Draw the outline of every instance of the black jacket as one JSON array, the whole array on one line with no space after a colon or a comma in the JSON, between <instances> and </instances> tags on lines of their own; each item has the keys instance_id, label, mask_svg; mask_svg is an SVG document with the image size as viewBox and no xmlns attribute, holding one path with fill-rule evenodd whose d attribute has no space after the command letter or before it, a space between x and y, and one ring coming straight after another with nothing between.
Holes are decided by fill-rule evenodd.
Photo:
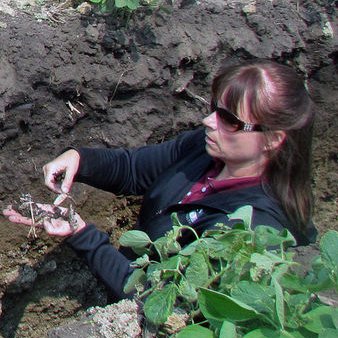
<instances>
[{"instance_id":1,"label":"black jacket","mask_svg":"<svg viewBox=\"0 0 338 338\"><path fill-rule=\"evenodd\" d=\"M213 160L205 151L205 136L203 128L195 131L186 132L175 139L161 144L132 149L102 149L82 148L78 149L80 156L80 165L76 180L116 194L133 195L144 195L143 202L136 227L147 232L152 240L164 235L172 226L170 216L172 212L177 212L182 223L192 225L199 234L218 223L232 224L226 215L245 205L253 205L253 225L269 225L277 229L288 228L296 238L298 245L304 245L315 240L316 232L313 226L310 230L308 236L304 236L293 228L277 201L260 185L208 195L202 199L193 203L183 204L178 203L190 189L205 173L214 164ZM66 240L76 252L85 258L92 272L100 277L113 292L118 299L126 296L123 292L123 287L131 271L129 259L110 244L108 236L96 229L94 225L88 225L85 229ZM192 240L188 234L181 240L183 245Z\"/></svg>"}]
</instances>

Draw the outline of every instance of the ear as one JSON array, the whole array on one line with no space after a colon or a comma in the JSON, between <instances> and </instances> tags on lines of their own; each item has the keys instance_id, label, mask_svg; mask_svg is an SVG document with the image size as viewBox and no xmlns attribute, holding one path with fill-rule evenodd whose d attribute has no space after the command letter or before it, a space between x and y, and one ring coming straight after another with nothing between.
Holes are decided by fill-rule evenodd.
<instances>
[{"instance_id":1,"label":"ear","mask_svg":"<svg viewBox=\"0 0 338 338\"><path fill-rule=\"evenodd\" d=\"M285 131L279 130L278 131L274 131L269 134L268 138L267 143L264 147L264 150L267 151L275 150L281 146L284 141L286 137L286 135Z\"/></svg>"}]
</instances>

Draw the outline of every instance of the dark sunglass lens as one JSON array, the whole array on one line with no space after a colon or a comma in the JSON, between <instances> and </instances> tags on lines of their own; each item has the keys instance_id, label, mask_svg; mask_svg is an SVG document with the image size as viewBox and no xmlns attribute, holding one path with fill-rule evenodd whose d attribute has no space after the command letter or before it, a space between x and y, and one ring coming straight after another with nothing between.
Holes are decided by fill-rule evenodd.
<instances>
[{"instance_id":1,"label":"dark sunglass lens","mask_svg":"<svg viewBox=\"0 0 338 338\"><path fill-rule=\"evenodd\" d=\"M235 131L238 130L239 122L235 115L232 114L232 113L225 109L219 108L217 106L216 111L218 115L222 121L227 130L231 131Z\"/></svg>"}]
</instances>

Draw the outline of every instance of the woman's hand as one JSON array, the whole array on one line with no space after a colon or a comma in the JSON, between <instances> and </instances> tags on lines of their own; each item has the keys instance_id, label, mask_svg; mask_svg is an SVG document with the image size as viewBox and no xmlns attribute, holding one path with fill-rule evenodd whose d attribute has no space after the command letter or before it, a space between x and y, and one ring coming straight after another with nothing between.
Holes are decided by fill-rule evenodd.
<instances>
[{"instance_id":1,"label":"woman's hand","mask_svg":"<svg viewBox=\"0 0 338 338\"><path fill-rule=\"evenodd\" d=\"M14 223L23 224L31 227L35 226L37 227L44 228L49 235L62 237L69 236L78 232L84 228L86 224L78 214L74 212L74 220L73 224L69 224L71 223L65 219L68 212L67 208L58 207L61 211L61 216L57 218L52 218L47 216L43 217L40 221L34 224L32 218L26 217L22 215L18 212L11 207L13 206L9 206L3 210L3 215L8 218L9 221ZM53 213L55 209L55 206L46 204L36 204L42 210L51 213Z\"/></svg>"},{"instance_id":2,"label":"woman's hand","mask_svg":"<svg viewBox=\"0 0 338 338\"><path fill-rule=\"evenodd\" d=\"M58 157L52 161L43 166L43 170L45 179L45 185L50 189L58 194L63 193L68 193L71 189L73 182L75 176L77 172L79 167L80 157L79 153L75 150L72 149L65 152ZM60 181L59 179L61 178L64 173L64 178Z\"/></svg>"}]
</instances>

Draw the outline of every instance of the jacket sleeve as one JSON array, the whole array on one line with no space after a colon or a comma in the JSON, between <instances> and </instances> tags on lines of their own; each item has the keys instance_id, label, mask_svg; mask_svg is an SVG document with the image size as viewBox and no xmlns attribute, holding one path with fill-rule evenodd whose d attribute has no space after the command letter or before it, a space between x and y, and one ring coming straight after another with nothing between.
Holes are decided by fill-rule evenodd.
<instances>
[{"instance_id":1,"label":"jacket sleeve","mask_svg":"<svg viewBox=\"0 0 338 338\"><path fill-rule=\"evenodd\" d=\"M80 257L84 258L91 272L102 280L105 284L114 294L116 298L121 299L133 296L124 293L123 290L124 286L133 270L130 266L131 261L110 244L108 235L100 231L93 225L87 225L83 230L67 239L66 242Z\"/></svg>"},{"instance_id":2,"label":"jacket sleeve","mask_svg":"<svg viewBox=\"0 0 338 338\"><path fill-rule=\"evenodd\" d=\"M81 148L77 149L80 155L80 161L79 170L76 176L76 181L88 184L94 187L98 188L118 194L133 195L143 195L160 174L174 163L187 155L196 144L197 139L204 139L204 132L201 128L197 130L184 133L172 140L159 144L132 149L113 149Z\"/></svg>"}]
</instances>

